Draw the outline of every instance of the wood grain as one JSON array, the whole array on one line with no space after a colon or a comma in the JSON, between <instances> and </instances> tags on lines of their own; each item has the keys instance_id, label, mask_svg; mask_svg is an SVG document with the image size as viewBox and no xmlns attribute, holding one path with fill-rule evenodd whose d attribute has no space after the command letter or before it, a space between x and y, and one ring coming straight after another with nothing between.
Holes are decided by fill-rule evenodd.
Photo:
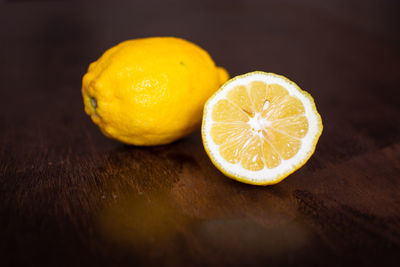
<instances>
[{"instance_id":1,"label":"wood grain","mask_svg":"<svg viewBox=\"0 0 400 267\"><path fill-rule=\"evenodd\" d=\"M191 266L252 266L300 266L307 265L320 266L398 266L400 262L400 99L398 80L400 72L399 5L397 1L325 1L306 0L277 2L261 1L180 1L124 3L120 5L37 2L4 3L0 5L0 143L0 246L2 266L138 266L142 265ZM287 76L313 95L324 122L324 131L314 155L306 165L279 184L267 187L250 186L228 179L213 166L204 151L199 131L171 145L147 148L124 145L104 137L84 113L80 92L81 78L89 64L110 46L127 39L157 35L179 36L191 40L208 50L219 66L225 66L232 76L255 70L271 71Z\"/></svg>"}]
</instances>

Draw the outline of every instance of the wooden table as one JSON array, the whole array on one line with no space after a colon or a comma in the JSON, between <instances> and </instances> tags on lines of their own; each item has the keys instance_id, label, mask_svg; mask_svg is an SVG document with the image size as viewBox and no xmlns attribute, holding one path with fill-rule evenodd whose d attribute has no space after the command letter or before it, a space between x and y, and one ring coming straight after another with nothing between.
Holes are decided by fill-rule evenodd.
<instances>
[{"instance_id":1,"label":"wooden table","mask_svg":"<svg viewBox=\"0 0 400 267\"><path fill-rule=\"evenodd\" d=\"M164 1L148 1L144 3L113 4L32 2L0 3L0 143L0 253L2 266L137 266L141 265L194 266L212 265L313 266L400 266L400 72L399 1L283 1L279 2L253 1ZM104 137L83 111L81 95L81 78L89 64L108 48L126 39L159 35L171 35L186 38L208 50L218 64L226 67L233 76L255 70L272 71L289 77L314 96L325 127L315 154L306 165L279 184L267 187L250 186L228 179L212 165L203 148L199 131L171 145L145 148L124 145Z\"/></svg>"}]
</instances>

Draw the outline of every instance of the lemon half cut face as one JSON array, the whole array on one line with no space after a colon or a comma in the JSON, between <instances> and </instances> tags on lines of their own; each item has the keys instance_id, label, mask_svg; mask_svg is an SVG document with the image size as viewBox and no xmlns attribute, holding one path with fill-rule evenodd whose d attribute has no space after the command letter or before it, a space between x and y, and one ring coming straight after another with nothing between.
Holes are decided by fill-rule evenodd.
<instances>
[{"instance_id":1,"label":"lemon half cut face","mask_svg":"<svg viewBox=\"0 0 400 267\"><path fill-rule=\"evenodd\" d=\"M223 85L206 103L203 117L202 132L203 144L210 158L216 167L229 177L249 184L265 185L277 183L302 166L312 156L323 128L321 118L317 110L312 97L287 78L271 73L267 73L258 71L235 77Z\"/></svg>"}]
</instances>

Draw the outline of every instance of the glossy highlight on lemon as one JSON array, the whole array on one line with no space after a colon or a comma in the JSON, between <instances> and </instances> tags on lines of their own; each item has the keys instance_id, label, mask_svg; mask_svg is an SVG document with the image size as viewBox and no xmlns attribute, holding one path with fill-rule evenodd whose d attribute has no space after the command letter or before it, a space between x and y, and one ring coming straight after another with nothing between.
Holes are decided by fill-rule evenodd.
<instances>
[{"instance_id":1,"label":"glossy highlight on lemon","mask_svg":"<svg viewBox=\"0 0 400 267\"><path fill-rule=\"evenodd\" d=\"M125 41L109 49L96 61L91 63L82 81L82 94L86 112L105 135L128 144L147 146L154 145L160 145L170 143L190 133L200 127L203 107L206 101L229 77L225 68L217 67L208 53L197 45L183 39L172 37L152 37Z\"/></svg>"},{"instance_id":2,"label":"glossy highlight on lemon","mask_svg":"<svg viewBox=\"0 0 400 267\"><path fill-rule=\"evenodd\" d=\"M295 83L284 77L276 74L257 71L233 78L223 85L207 102L204 109L202 128L202 136L205 149L214 165L227 176L242 182L257 185L266 185L278 183L306 163L313 153L323 129L322 121L311 95L299 88Z\"/></svg>"}]
</instances>

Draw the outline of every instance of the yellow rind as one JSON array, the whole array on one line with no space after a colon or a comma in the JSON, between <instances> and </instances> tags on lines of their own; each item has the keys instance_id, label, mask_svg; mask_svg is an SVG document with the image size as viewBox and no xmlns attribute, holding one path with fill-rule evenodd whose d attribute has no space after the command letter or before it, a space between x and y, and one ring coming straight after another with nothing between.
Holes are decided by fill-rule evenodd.
<instances>
[{"instance_id":1,"label":"yellow rind","mask_svg":"<svg viewBox=\"0 0 400 267\"><path fill-rule=\"evenodd\" d=\"M146 146L164 145L175 141L191 133L200 127L204 105L207 99L229 78L228 72L223 68L217 66L207 51L195 44L184 39L173 37L149 37L124 41L107 50L94 62L90 64L87 73L83 76L81 89L85 110L104 135L129 145Z\"/></svg>"},{"instance_id":2,"label":"yellow rind","mask_svg":"<svg viewBox=\"0 0 400 267\"><path fill-rule=\"evenodd\" d=\"M203 145L207 154L215 167L221 171L224 175L240 182L248 184L265 186L279 183L291 174L303 166L315 152L316 146L321 135L323 130L323 126L321 117L317 110L313 97L307 92L303 90L295 83L284 76L273 73L260 71L254 71L252 72L237 76L229 80L222 85L207 101L204 107L201 132L202 135ZM205 120L209 104L212 100L215 97L222 91L232 82L236 80L251 76L256 74L259 74L272 76L280 78L284 80L288 83L292 85L299 90L299 92L307 98L312 106L312 110L317 120L318 130L314 137L312 146L310 146L310 149L300 162L292 167L282 174L277 176L272 179L268 178L258 181L249 180L246 176L232 174L218 163L215 159L213 155L209 150L207 142L205 136Z\"/></svg>"}]
</instances>

